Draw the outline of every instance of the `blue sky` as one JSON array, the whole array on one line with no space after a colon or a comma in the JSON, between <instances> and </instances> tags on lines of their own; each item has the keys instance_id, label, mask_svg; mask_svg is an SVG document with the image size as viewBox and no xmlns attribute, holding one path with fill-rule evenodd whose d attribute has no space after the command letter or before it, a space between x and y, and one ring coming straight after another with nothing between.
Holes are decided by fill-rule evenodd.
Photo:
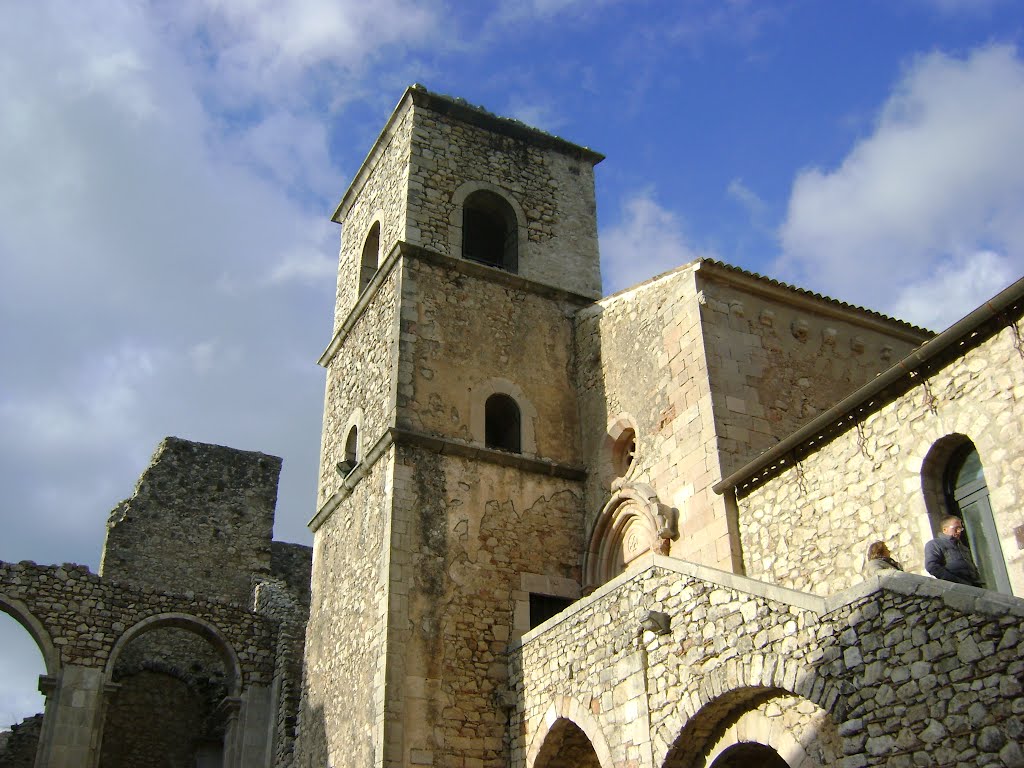
<instances>
[{"instance_id":1,"label":"blue sky","mask_svg":"<svg viewBox=\"0 0 1024 768\"><path fill-rule=\"evenodd\" d=\"M0 5L0 392L1 560L98 564L107 514L131 489L160 439L169 434L280 455L285 461L278 510L277 538L307 542L314 501L324 374L314 363L330 337L339 231L328 218L400 95L413 81L537 126L608 155L596 172L604 286L609 293L704 254L940 330L1024 273L1024 13L1018 3L977 0L690 2L539 0L511 3L430 3L402 0L221 0L91 3L37 0ZM35 681L42 664L25 633L0 614L0 725L36 710Z\"/></svg>"}]
</instances>

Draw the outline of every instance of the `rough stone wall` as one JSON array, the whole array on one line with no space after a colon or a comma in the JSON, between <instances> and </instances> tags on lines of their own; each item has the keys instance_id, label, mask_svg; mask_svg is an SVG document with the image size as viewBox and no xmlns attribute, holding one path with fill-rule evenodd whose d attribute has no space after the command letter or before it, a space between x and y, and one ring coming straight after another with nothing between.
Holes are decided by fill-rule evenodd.
<instances>
[{"instance_id":1,"label":"rough stone wall","mask_svg":"<svg viewBox=\"0 0 1024 768\"><path fill-rule=\"evenodd\" d=\"M24 719L21 723L12 725L9 731L0 732L0 768L34 768L37 750L43 719L43 714L37 714Z\"/></svg>"},{"instance_id":2,"label":"rough stone wall","mask_svg":"<svg viewBox=\"0 0 1024 768\"><path fill-rule=\"evenodd\" d=\"M525 278L595 298L601 291L594 189L593 161L575 157L521 138L473 125L419 103L414 107L415 123L412 133L407 240L415 244L458 258L461 254L452 252L452 229L463 225L452 195L466 182L482 182L501 189L502 194L514 200L525 217L526 239L519 238L519 274Z\"/></svg>"},{"instance_id":3,"label":"rough stone wall","mask_svg":"<svg viewBox=\"0 0 1024 768\"><path fill-rule=\"evenodd\" d=\"M873 540L884 539L905 569L923 574L923 546L932 535L924 491L927 454L938 440L949 435L965 435L975 443L984 468L1000 542L1015 595L1024 594L1024 450L1019 438L1024 426L1024 371L1013 328L1009 328L927 377L926 381L873 413L792 467L739 500L739 518L747 574L782 585L827 595L860 581L866 547Z\"/></svg>"},{"instance_id":4,"label":"rough stone wall","mask_svg":"<svg viewBox=\"0 0 1024 768\"><path fill-rule=\"evenodd\" d=\"M193 616L217 626L238 655L244 686L253 683L267 685L271 682L273 666L274 627L271 621L237 605L210 600L204 596L183 596L161 593L148 588L134 589L123 584L113 585L103 581L84 566L69 564L61 566L39 566L31 562L13 563L0 562L0 602L18 601L23 604L40 623L59 654L59 663L91 668L102 668L106 666L115 642L126 632L145 619L163 614Z\"/></svg>"},{"instance_id":5,"label":"rough stone wall","mask_svg":"<svg viewBox=\"0 0 1024 768\"><path fill-rule=\"evenodd\" d=\"M346 431L350 420L358 408L362 413L359 440L364 455L394 422L395 398L401 269L394 268L351 328L328 365L324 412L318 504L323 505L339 488L343 480L336 471L336 465L345 458Z\"/></svg>"},{"instance_id":6,"label":"rough stone wall","mask_svg":"<svg viewBox=\"0 0 1024 768\"><path fill-rule=\"evenodd\" d=\"M683 766L717 753L748 736L778 750L792 765L885 766L1019 764L1024 704L1021 687L1024 603L1013 598L902 574L879 579L826 601L667 558L649 556L647 567L616 579L528 635L510 654L510 680L517 702L511 719L512 766L533 766L556 722L569 719L583 730L605 765ZM661 635L641 630L641 618L650 610L668 613L671 631Z\"/></svg>"},{"instance_id":7,"label":"rough stone wall","mask_svg":"<svg viewBox=\"0 0 1024 768\"><path fill-rule=\"evenodd\" d=\"M305 768L322 768L326 766L364 766L381 765L385 658L387 644L388 574L390 528L392 448L381 457L315 533L310 614L306 632L303 691L295 765Z\"/></svg>"},{"instance_id":8,"label":"rough stone wall","mask_svg":"<svg viewBox=\"0 0 1024 768\"><path fill-rule=\"evenodd\" d=\"M580 484L461 458L444 456L419 448L401 447L395 471L394 524L389 638L386 765L432 764L436 766L507 766L507 716L502 704L507 687L505 654L509 641L528 628L529 593L535 589L575 598L579 593L579 561L582 543Z\"/></svg>"},{"instance_id":9,"label":"rough stone wall","mask_svg":"<svg viewBox=\"0 0 1024 768\"><path fill-rule=\"evenodd\" d=\"M271 576L284 584L289 593L293 596L299 606L303 606L308 614L312 560L312 548L305 545L274 541L271 544Z\"/></svg>"},{"instance_id":10,"label":"rough stone wall","mask_svg":"<svg viewBox=\"0 0 1024 768\"><path fill-rule=\"evenodd\" d=\"M874 317L789 290L720 265L699 261L609 298L579 313L576 323L577 375L585 462L588 468L587 508L590 525L608 499L616 479L610 459L612 443L606 428L616 422L629 421L636 431L636 457L626 479L652 485L663 503L679 511L679 536L671 542L671 555L738 572L744 566L724 501L710 490L713 484L826 408L928 337L903 324Z\"/></svg>"},{"instance_id":11,"label":"rough stone wall","mask_svg":"<svg viewBox=\"0 0 1024 768\"><path fill-rule=\"evenodd\" d=\"M409 157L412 126L412 110L407 108L399 114L378 149L368 158L361 173L366 173L354 182L351 203L345 208L341 241L335 312L333 328L336 332L359 299L360 268L364 244L374 221L380 221L379 261L383 261L398 241L405 239L409 177Z\"/></svg>"},{"instance_id":12,"label":"rough stone wall","mask_svg":"<svg viewBox=\"0 0 1024 768\"><path fill-rule=\"evenodd\" d=\"M293 765L301 698L302 665L306 626L309 612L309 598L310 548L299 545L281 545L274 543L274 572L282 575L280 579L266 579L257 584L254 591L254 610L276 621L278 631L274 661L273 699L277 705L275 714L272 765L276 768L288 768Z\"/></svg>"},{"instance_id":13,"label":"rough stone wall","mask_svg":"<svg viewBox=\"0 0 1024 768\"><path fill-rule=\"evenodd\" d=\"M100 570L103 579L171 593L200 593L210 599L223 599L242 605L249 604L252 574L268 574L270 563L270 546L281 461L276 457L168 437L162 442L136 487L134 494L111 512Z\"/></svg>"},{"instance_id":14,"label":"rough stone wall","mask_svg":"<svg viewBox=\"0 0 1024 768\"><path fill-rule=\"evenodd\" d=\"M170 674L143 670L122 680L119 689L107 706L106 719L100 763L104 768L190 768L196 765L197 752L202 744L218 738L218 734L209 732L205 721L211 714L210 703L201 693L194 690L184 681Z\"/></svg>"},{"instance_id":15,"label":"rough stone wall","mask_svg":"<svg viewBox=\"0 0 1024 768\"><path fill-rule=\"evenodd\" d=\"M398 426L467 442L475 441L471 421L472 404L482 408L487 383L500 378L519 388L528 403L519 403L523 420L531 419L536 439L536 455L559 462L579 464L579 427L571 380L572 364L572 313L576 306L482 277L473 277L457 270L450 260L435 263L414 256L407 261L403 289L401 361L397 421Z\"/></svg>"},{"instance_id":16,"label":"rough stone wall","mask_svg":"<svg viewBox=\"0 0 1024 768\"><path fill-rule=\"evenodd\" d=\"M931 336L894 321L888 322L789 291L787 303L722 281L714 270L698 269L697 280L701 294L700 309L715 416L722 476L728 476L762 451L768 449L901 358ZM720 267L718 273L730 274Z\"/></svg>"}]
</instances>

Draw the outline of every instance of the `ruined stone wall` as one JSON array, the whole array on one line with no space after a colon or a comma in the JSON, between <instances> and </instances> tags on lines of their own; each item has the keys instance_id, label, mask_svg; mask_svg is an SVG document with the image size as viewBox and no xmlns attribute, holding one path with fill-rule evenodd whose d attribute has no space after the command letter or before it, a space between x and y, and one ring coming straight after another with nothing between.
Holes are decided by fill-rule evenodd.
<instances>
[{"instance_id":1,"label":"ruined stone wall","mask_svg":"<svg viewBox=\"0 0 1024 768\"><path fill-rule=\"evenodd\" d=\"M39 621L57 651L60 663L101 669L106 667L115 644L123 635L145 619L168 615L198 618L217 627L238 655L243 685L256 684L269 685L272 679L274 638L275 634L273 622L255 613L233 604L214 601L199 595L176 595L158 592L150 588L134 589L122 584L108 584L82 566L67 564L60 566L39 566L28 561L16 564L0 562L0 602L19 601ZM153 624L152 632L162 625Z\"/></svg>"},{"instance_id":2,"label":"ruined stone wall","mask_svg":"<svg viewBox=\"0 0 1024 768\"><path fill-rule=\"evenodd\" d=\"M352 196L342 212L343 216L336 303L333 328L336 332L358 301L362 255L367 236L374 222L380 222L379 262L383 261L398 241L405 239L407 208L410 142L412 127L412 109L404 109L382 137L383 141L370 155L348 194Z\"/></svg>"},{"instance_id":3,"label":"ruined stone wall","mask_svg":"<svg viewBox=\"0 0 1024 768\"><path fill-rule=\"evenodd\" d=\"M364 455L394 422L401 269L397 267L390 271L384 282L344 338L328 365L324 409L318 506L322 506L341 485L343 479L336 470L336 465L344 459L347 430L354 417L361 413L359 428L360 454Z\"/></svg>"},{"instance_id":4,"label":"ruined stone wall","mask_svg":"<svg viewBox=\"0 0 1024 768\"><path fill-rule=\"evenodd\" d=\"M474 276L459 270L457 263L447 259L436 261L415 257L406 260L407 275L403 278L402 343L397 425L466 442L483 443L483 405L495 379L511 383L525 425L535 436L535 448L524 444L522 453L571 464L579 464L579 430L575 397L571 387L572 355L572 313L578 305L540 295L519 285L501 283L488 274ZM480 268L472 272L494 272Z\"/></svg>"},{"instance_id":5,"label":"ruined stone wall","mask_svg":"<svg viewBox=\"0 0 1024 768\"><path fill-rule=\"evenodd\" d=\"M222 735L208 730L207 720L211 714L210 701L179 678L162 672L142 671L121 680L119 689L107 705L103 743L100 753L100 764L106 768L190 768L196 764L197 754L204 744L221 742Z\"/></svg>"},{"instance_id":6,"label":"ruined stone wall","mask_svg":"<svg viewBox=\"0 0 1024 768\"><path fill-rule=\"evenodd\" d=\"M1024 637L1019 632L1024 606L1020 600L898 573L825 600L667 558L650 556L644 568L617 578L528 635L510 654L510 684L514 691L511 766L532 767L561 722L570 721L582 729L602 765L675 766L706 764L732 744L750 740L770 746L792 765L822 766L1015 765L1020 759ZM671 621L665 635L641 629L648 611L665 612Z\"/></svg>"},{"instance_id":7,"label":"ruined stone wall","mask_svg":"<svg viewBox=\"0 0 1024 768\"><path fill-rule=\"evenodd\" d=\"M368 766L381 764L385 657L387 641L388 573L390 530L392 450L387 451L375 464L315 532L310 613L306 632L303 692L295 765L305 768L321 768L325 766Z\"/></svg>"},{"instance_id":8,"label":"ruined stone wall","mask_svg":"<svg viewBox=\"0 0 1024 768\"><path fill-rule=\"evenodd\" d=\"M278 546L275 542L275 570L285 578L264 580L256 585L254 595L254 611L275 620L278 630L274 660L274 676L272 701L276 701L272 765L276 768L288 768L293 765L302 687L302 668L305 634L309 611L310 548L297 545Z\"/></svg>"},{"instance_id":9,"label":"ruined stone wall","mask_svg":"<svg viewBox=\"0 0 1024 768\"><path fill-rule=\"evenodd\" d=\"M503 708L507 672L505 653L509 642L529 627L529 593L535 592L573 598L579 596L582 488L579 483L457 457L448 457L416 447L401 447L395 471L394 525L389 638L386 765L432 764L439 767L473 765L494 767L507 765L507 714Z\"/></svg>"},{"instance_id":10,"label":"ruined stone wall","mask_svg":"<svg viewBox=\"0 0 1024 768\"><path fill-rule=\"evenodd\" d=\"M199 593L210 599L222 599L246 606L250 600L252 574L268 574L270 563L270 548L281 460L276 457L168 437L162 442L131 496L111 512L100 570L103 579L171 593Z\"/></svg>"},{"instance_id":11,"label":"ruined stone wall","mask_svg":"<svg viewBox=\"0 0 1024 768\"><path fill-rule=\"evenodd\" d=\"M447 99L434 99L414 105L415 125L412 132L409 206L407 238L410 242L457 258L462 255L452 244L461 241L462 216L454 195L467 183L480 183L513 201L522 214L518 274L526 278L597 299L601 290L592 160L502 132L500 124L512 122L492 117L484 120L486 128L437 110L448 107Z\"/></svg>"},{"instance_id":12,"label":"ruined stone wall","mask_svg":"<svg viewBox=\"0 0 1024 768\"><path fill-rule=\"evenodd\" d=\"M43 714L37 714L26 718L19 723L11 725L9 731L0 732L0 768L34 768L37 751L43 719Z\"/></svg>"},{"instance_id":13,"label":"ruined stone wall","mask_svg":"<svg viewBox=\"0 0 1024 768\"><path fill-rule=\"evenodd\" d=\"M757 291L766 287L765 281L750 280L746 286L725 282L736 273L722 267L697 270L701 318L714 403L722 476L727 476L874 377L931 336L907 325L810 297L795 291L778 291L774 298Z\"/></svg>"},{"instance_id":14,"label":"ruined stone wall","mask_svg":"<svg viewBox=\"0 0 1024 768\"><path fill-rule=\"evenodd\" d=\"M739 500L739 517L745 561L749 576L826 595L859 581L867 544L882 538L905 569L923 574L923 546L932 537L925 488L940 484L941 465L929 470L925 461L936 442L949 435L964 435L975 443L983 464L1000 543L1015 595L1024 593L1024 446L1019 439L1024 425L1024 369L1013 328L1005 328L991 339L928 376L925 381L862 420L783 473Z\"/></svg>"},{"instance_id":15,"label":"ruined stone wall","mask_svg":"<svg viewBox=\"0 0 1024 768\"><path fill-rule=\"evenodd\" d=\"M711 492L711 486L718 478L713 411L692 265L604 300L580 312L576 321L576 349L580 416L585 464L588 468L586 505L588 532L608 499L613 481L620 480L612 462L613 439L608 430L628 423L636 432L636 456L625 479L652 485L663 503L679 511L679 536L670 543L673 556L728 569L734 568L723 500Z\"/></svg>"}]
</instances>

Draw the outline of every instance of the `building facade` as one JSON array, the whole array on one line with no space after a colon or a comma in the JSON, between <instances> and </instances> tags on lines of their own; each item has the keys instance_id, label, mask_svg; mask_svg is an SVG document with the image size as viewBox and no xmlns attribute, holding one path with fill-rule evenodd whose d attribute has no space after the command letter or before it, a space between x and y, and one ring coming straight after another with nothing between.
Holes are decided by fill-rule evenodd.
<instances>
[{"instance_id":1,"label":"building facade","mask_svg":"<svg viewBox=\"0 0 1024 768\"><path fill-rule=\"evenodd\" d=\"M1020 714L1020 601L992 591L972 594L908 573L864 584L857 575L869 540L893 536L901 557L923 542L892 527L899 510L850 525L829 469L814 490L832 501L802 506L791 477L762 485L763 502L721 484L862 388L932 339L925 330L709 260L699 260L619 294L601 299L593 172L600 154L413 85L403 96L334 214L342 232L334 332L322 359L327 379L311 600L297 764L304 767L364 765L508 766L863 765L1017 764ZM982 683L974 720L929 707L927 692L942 683L952 693L963 668ZM867 461L840 459L850 491L893 451ZM903 683L926 674L936 679L916 690L879 684L890 673ZM1022 423L1017 413L1002 418L1009 431ZM951 621L959 634L941 637Z\"/></svg>"}]
</instances>

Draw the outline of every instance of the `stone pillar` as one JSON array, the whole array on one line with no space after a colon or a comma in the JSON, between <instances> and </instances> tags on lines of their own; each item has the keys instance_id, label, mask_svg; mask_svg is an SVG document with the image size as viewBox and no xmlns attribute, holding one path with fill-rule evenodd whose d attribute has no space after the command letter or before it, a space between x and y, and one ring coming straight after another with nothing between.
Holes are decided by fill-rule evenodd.
<instances>
[{"instance_id":1,"label":"stone pillar","mask_svg":"<svg viewBox=\"0 0 1024 768\"><path fill-rule=\"evenodd\" d=\"M66 664L55 678L46 676L40 678L40 688L47 698L44 719L36 761L36 768L93 768L97 765L102 737L104 710L104 698L107 687L104 682L104 673L102 669Z\"/></svg>"},{"instance_id":2,"label":"stone pillar","mask_svg":"<svg viewBox=\"0 0 1024 768\"><path fill-rule=\"evenodd\" d=\"M272 701L271 690L267 686L254 684L249 686L242 696L241 706L236 726L237 734L235 743L239 746L238 754L239 760L238 765L242 768L270 768L272 761L272 737L276 712Z\"/></svg>"}]
</instances>

